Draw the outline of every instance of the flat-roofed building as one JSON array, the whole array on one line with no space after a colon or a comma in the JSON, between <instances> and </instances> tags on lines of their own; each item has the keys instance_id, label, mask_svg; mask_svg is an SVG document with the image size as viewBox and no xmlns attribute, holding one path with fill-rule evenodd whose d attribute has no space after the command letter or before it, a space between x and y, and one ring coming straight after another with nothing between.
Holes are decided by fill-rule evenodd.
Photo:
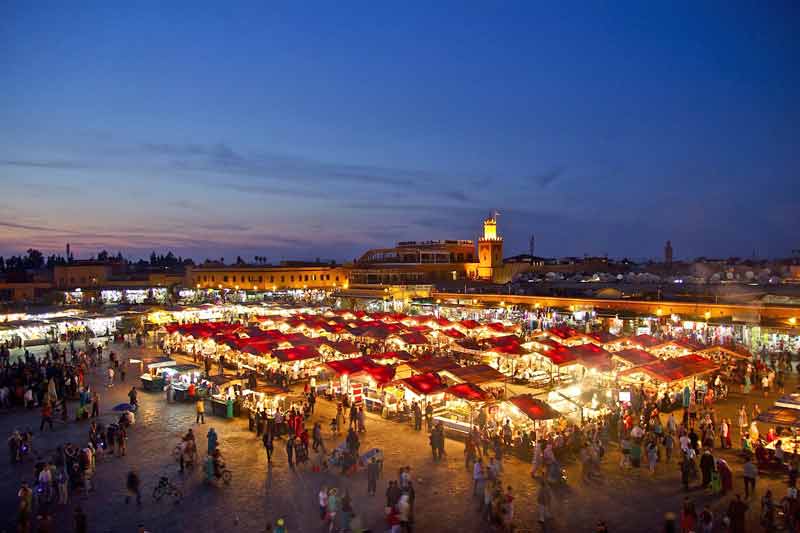
<instances>
[{"instance_id":1,"label":"flat-roofed building","mask_svg":"<svg viewBox=\"0 0 800 533\"><path fill-rule=\"evenodd\" d=\"M475 252L474 242L470 240L431 240L429 241L400 241L395 247L372 249L367 251L349 267L351 283L356 284L422 284L440 281L449 281L474 277L477 269L474 256Z\"/></svg>"},{"instance_id":2,"label":"flat-roofed building","mask_svg":"<svg viewBox=\"0 0 800 533\"><path fill-rule=\"evenodd\" d=\"M265 290L308 289L333 289L339 287L347 287L349 280L349 272L341 266L322 263L296 263L276 265L225 265L217 263L211 263L188 267L185 274L184 286L204 289Z\"/></svg>"}]
</instances>

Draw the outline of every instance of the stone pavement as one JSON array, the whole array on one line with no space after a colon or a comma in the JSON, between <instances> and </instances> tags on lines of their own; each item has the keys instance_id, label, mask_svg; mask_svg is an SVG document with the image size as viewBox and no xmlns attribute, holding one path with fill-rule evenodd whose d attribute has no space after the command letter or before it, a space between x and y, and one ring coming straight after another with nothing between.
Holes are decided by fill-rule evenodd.
<instances>
[{"instance_id":1,"label":"stone pavement","mask_svg":"<svg viewBox=\"0 0 800 533\"><path fill-rule=\"evenodd\" d=\"M351 493L355 510L374 531L384 531L383 510L386 481L395 478L399 467L411 465L416 491L416 532L478 532L491 530L478 519L477 502L471 496L471 472L464 467L462 443L448 439L446 461L433 463L426 435L407 426L368 415L366 435L362 436L362 449L381 448L385 455L384 478L379 481L377 497L367 496L365 471L348 478L335 473L313 473L308 464L293 471L287 467L283 441L277 440L272 468L268 470L263 447L244 419L224 420L207 413L206 425L195 426L194 404L166 404L163 394L141 392L136 424L129 433L128 454L125 458L107 458L98 463L95 479L97 490L86 499L73 494L69 509L56 509L56 531L71 531L71 508L79 502L89 516L90 532L133 532L140 523L155 533L174 531L224 531L228 533L263 531L266 523L284 516L290 532L323 532L315 496L323 483ZM678 511L683 498L677 466L660 464L654 477L643 468L640 472L620 472L617 464L619 456L616 446L611 445L603 464L603 480L582 485L576 464L568 466L569 486L555 490L553 531L592 532L598 519L606 520L613 533L660 531L664 512ZM234 477L230 486L206 485L201 467L180 475L171 451L188 428L194 428L202 456L205 450L205 433L212 425L218 433L220 448ZM529 465L514 458L505 459L503 480L515 490L515 522L519 530L540 531L536 518L536 483L529 477ZM3 464L0 486L0 531L14 531L16 493L21 480L32 480L33 464L29 461L22 465ZM34 445L39 452L50 451L63 442L85 443L89 422L69 422L66 426L59 424L54 432L35 433ZM138 376L129 374L126 382L106 390L99 370L92 378L100 390L102 421L107 422L116 416L110 410L115 404L127 401L126 394L131 384L139 385ZM0 415L0 433L7 436L14 427L38 429L38 411L13 410ZM183 503L153 502L150 495L159 475L167 475L184 489ZM130 468L138 469L143 483L143 505L125 504L125 476ZM322 420L329 450L344 438L332 439L326 426L333 413L333 404L320 400L313 421ZM690 492L699 510L707 503L714 508L726 508L729 497L709 497L698 489ZM717 407L722 416L733 418L743 398L736 394ZM735 471L735 490L742 490L741 462L732 452L724 452ZM786 492L778 479L759 480L758 497L768 485L779 498ZM125 350L115 346L115 351L131 356L141 355L141 350ZM751 531L756 531L757 509L750 511ZM756 399L763 409L772 404L774 397Z\"/></svg>"}]
</instances>

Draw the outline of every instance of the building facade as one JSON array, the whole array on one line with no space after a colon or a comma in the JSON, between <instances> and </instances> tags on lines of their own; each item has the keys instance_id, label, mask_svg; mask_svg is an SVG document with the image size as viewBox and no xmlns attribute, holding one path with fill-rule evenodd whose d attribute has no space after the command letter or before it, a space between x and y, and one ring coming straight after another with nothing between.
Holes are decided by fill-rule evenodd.
<instances>
[{"instance_id":1,"label":"building facade","mask_svg":"<svg viewBox=\"0 0 800 533\"><path fill-rule=\"evenodd\" d=\"M254 291L300 289L334 289L338 287L345 288L349 285L349 272L340 266L317 263L309 263L300 265L232 265L210 264L188 267L185 274L184 286L201 289L224 289Z\"/></svg>"}]
</instances>

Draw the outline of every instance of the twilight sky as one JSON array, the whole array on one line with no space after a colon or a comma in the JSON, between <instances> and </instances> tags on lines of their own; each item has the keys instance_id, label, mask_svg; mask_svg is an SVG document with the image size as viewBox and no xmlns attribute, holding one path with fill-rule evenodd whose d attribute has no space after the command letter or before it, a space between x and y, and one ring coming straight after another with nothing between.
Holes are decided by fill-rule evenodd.
<instances>
[{"instance_id":1,"label":"twilight sky","mask_svg":"<svg viewBox=\"0 0 800 533\"><path fill-rule=\"evenodd\" d=\"M664 241L671 238L677 258L705 255L786 256L800 245L800 56L800 8L796 2L378 2L193 2L2 2L0 11L0 254L19 253L31 246L60 251L68 240L79 257L105 249L135 256L168 249L196 258L264 255L272 261L293 258L352 259L369 247L390 245L397 240L477 237L482 217L497 208L507 255L527 251L529 234L536 233L537 255L604 254L639 258L661 256Z\"/></svg>"}]
</instances>

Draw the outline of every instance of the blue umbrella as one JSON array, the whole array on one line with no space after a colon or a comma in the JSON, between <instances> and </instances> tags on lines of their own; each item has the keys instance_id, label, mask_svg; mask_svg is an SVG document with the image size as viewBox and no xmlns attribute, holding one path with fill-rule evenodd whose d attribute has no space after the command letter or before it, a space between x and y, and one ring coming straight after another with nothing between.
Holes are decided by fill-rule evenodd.
<instances>
[{"instance_id":1,"label":"blue umbrella","mask_svg":"<svg viewBox=\"0 0 800 533\"><path fill-rule=\"evenodd\" d=\"M127 403L121 403L113 407L113 411L117 411L121 412L128 411L135 411L135 409L131 404Z\"/></svg>"}]
</instances>

